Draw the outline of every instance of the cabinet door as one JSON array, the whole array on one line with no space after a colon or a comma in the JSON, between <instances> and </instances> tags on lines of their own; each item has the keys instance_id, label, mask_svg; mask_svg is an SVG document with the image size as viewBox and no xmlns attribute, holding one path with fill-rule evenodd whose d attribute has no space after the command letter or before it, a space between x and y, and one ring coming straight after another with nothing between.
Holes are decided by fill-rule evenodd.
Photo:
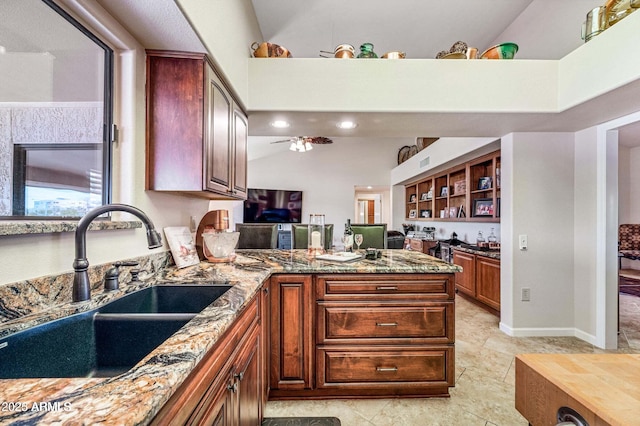
<instances>
[{"instance_id":1,"label":"cabinet door","mask_svg":"<svg viewBox=\"0 0 640 426\"><path fill-rule=\"evenodd\" d=\"M202 177L203 145L203 110L204 88L202 83L205 77L202 54L197 57L166 57L156 53L149 53L147 57L147 81L146 85L147 97L146 139L146 189L164 191L201 191L203 187Z\"/></svg>"},{"instance_id":2,"label":"cabinet door","mask_svg":"<svg viewBox=\"0 0 640 426\"><path fill-rule=\"evenodd\" d=\"M500 264L499 260L494 259L481 256L477 256L476 265L476 295L477 299L497 310L500 310Z\"/></svg>"},{"instance_id":3,"label":"cabinet door","mask_svg":"<svg viewBox=\"0 0 640 426\"><path fill-rule=\"evenodd\" d=\"M312 279L311 275L280 275L272 277L271 286L271 350L270 385L272 389L294 390L311 389L312 383L313 350L312 325L313 314Z\"/></svg>"},{"instance_id":4,"label":"cabinet door","mask_svg":"<svg viewBox=\"0 0 640 426\"><path fill-rule=\"evenodd\" d=\"M456 288L461 291L475 297L476 295L476 268L475 255L453 250L453 263L462 267L464 272L455 272L455 280Z\"/></svg>"},{"instance_id":5,"label":"cabinet door","mask_svg":"<svg viewBox=\"0 0 640 426\"><path fill-rule=\"evenodd\" d=\"M234 153L232 178L233 192L234 197L246 198L247 186L247 151L248 129L248 123L247 118L241 110L234 108L234 139L233 147Z\"/></svg>"},{"instance_id":6,"label":"cabinet door","mask_svg":"<svg viewBox=\"0 0 640 426\"><path fill-rule=\"evenodd\" d=\"M210 66L207 66L205 113L206 130L205 128L206 154L205 168L206 172L206 189L225 194L230 193L231 183L231 125L232 101L221 81Z\"/></svg>"},{"instance_id":7,"label":"cabinet door","mask_svg":"<svg viewBox=\"0 0 640 426\"><path fill-rule=\"evenodd\" d=\"M261 423L261 398L262 384L260 373L260 361L259 357L260 345L260 328L256 327L245 344L238 357L234 374L237 384L237 420L236 425L243 426L255 426Z\"/></svg>"},{"instance_id":8,"label":"cabinet door","mask_svg":"<svg viewBox=\"0 0 640 426\"><path fill-rule=\"evenodd\" d=\"M210 396L210 400L197 411L194 414L187 424L192 425L230 426L234 426L233 411L233 403L232 399L233 393L233 380L229 374L225 383L221 386L214 388L217 392Z\"/></svg>"}]
</instances>

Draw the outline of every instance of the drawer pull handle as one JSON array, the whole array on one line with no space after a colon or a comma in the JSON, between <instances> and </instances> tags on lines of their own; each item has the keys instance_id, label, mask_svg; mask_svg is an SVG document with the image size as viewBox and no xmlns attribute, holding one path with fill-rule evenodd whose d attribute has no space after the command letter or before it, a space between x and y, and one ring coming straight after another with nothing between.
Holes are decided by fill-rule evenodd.
<instances>
[{"instance_id":1,"label":"drawer pull handle","mask_svg":"<svg viewBox=\"0 0 640 426\"><path fill-rule=\"evenodd\" d=\"M376 326L383 327L393 327L398 326L398 323L376 323Z\"/></svg>"},{"instance_id":2,"label":"drawer pull handle","mask_svg":"<svg viewBox=\"0 0 640 426\"><path fill-rule=\"evenodd\" d=\"M396 290L399 288L396 286L379 286L375 288L378 290Z\"/></svg>"},{"instance_id":3,"label":"drawer pull handle","mask_svg":"<svg viewBox=\"0 0 640 426\"><path fill-rule=\"evenodd\" d=\"M376 367L376 371L379 372L394 372L398 371L398 368L396 367Z\"/></svg>"}]
</instances>

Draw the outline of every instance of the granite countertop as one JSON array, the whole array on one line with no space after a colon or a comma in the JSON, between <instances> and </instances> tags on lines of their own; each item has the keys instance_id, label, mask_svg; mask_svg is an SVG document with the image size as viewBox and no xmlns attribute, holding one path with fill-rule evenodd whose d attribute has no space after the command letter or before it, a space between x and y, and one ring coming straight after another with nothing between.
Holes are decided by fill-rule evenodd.
<instances>
[{"instance_id":1,"label":"granite countertop","mask_svg":"<svg viewBox=\"0 0 640 426\"><path fill-rule=\"evenodd\" d=\"M39 318L28 317L0 324L0 338L25 327L25 323L31 325L92 309L139 288L165 283L209 283L213 281L228 281L232 288L126 373L112 378L60 378L0 380L0 424L18 423L23 424L148 424L216 341L233 322L242 308L271 274L282 273L451 273L461 271L460 267L448 264L425 254L402 250L382 250L382 258L375 260L361 260L343 263L307 259L306 250L239 250L235 263L225 264L204 262L183 269L167 268L136 286L125 284L119 291L97 294L89 302L64 304L39 314ZM48 407L38 409L42 403L50 403Z\"/></svg>"},{"instance_id":2,"label":"granite countertop","mask_svg":"<svg viewBox=\"0 0 640 426\"><path fill-rule=\"evenodd\" d=\"M459 251L477 255L491 258L496 259L500 259L500 250L483 250L466 247L460 246L452 246L451 249Z\"/></svg>"}]
</instances>

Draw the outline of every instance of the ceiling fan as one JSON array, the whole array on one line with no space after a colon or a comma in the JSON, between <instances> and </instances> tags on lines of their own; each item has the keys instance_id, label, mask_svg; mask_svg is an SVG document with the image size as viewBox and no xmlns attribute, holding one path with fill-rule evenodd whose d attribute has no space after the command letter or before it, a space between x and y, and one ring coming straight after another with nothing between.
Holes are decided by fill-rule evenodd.
<instances>
[{"instance_id":1,"label":"ceiling fan","mask_svg":"<svg viewBox=\"0 0 640 426\"><path fill-rule=\"evenodd\" d=\"M281 143L289 143L291 144L289 149L292 151L305 152L313 149L313 144L330 144L334 142L330 139L325 137L298 136L293 138L271 142L272 144Z\"/></svg>"}]
</instances>

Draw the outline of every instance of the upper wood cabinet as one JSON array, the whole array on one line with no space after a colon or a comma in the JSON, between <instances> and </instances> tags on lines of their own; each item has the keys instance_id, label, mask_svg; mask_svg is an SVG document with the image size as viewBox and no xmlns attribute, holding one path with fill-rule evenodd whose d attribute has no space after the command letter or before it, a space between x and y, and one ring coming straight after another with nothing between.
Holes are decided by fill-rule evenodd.
<instances>
[{"instance_id":1,"label":"upper wood cabinet","mask_svg":"<svg viewBox=\"0 0 640 426\"><path fill-rule=\"evenodd\" d=\"M147 51L147 73L146 190L181 192L212 199L246 199L246 155L248 131L248 121L245 113L233 97L205 54L159 51Z\"/></svg>"},{"instance_id":2,"label":"upper wood cabinet","mask_svg":"<svg viewBox=\"0 0 640 426\"><path fill-rule=\"evenodd\" d=\"M414 220L426 220L467 221L480 222L484 221L495 222L500 221L500 150L468 162L454 166L435 175L424 178L405 187L406 201L406 218Z\"/></svg>"}]
</instances>

